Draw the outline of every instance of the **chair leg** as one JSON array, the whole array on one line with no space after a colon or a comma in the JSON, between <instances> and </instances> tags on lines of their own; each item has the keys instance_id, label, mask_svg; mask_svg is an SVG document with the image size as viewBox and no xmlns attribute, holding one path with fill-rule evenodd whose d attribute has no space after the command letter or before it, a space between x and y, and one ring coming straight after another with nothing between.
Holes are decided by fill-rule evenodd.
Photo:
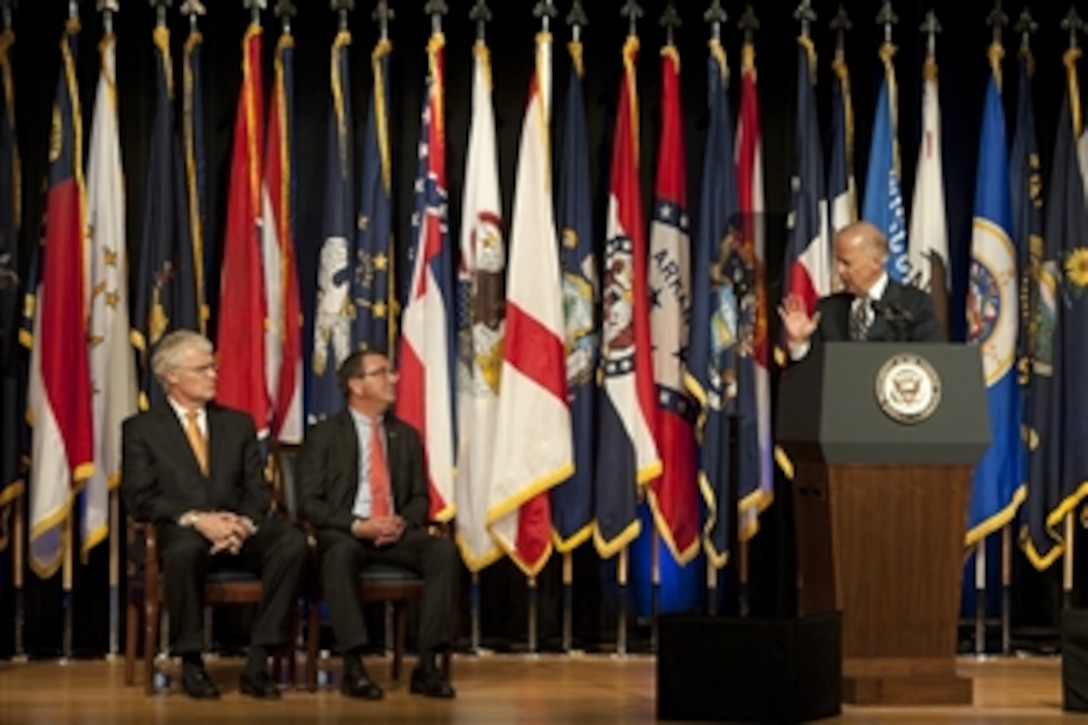
<instances>
[{"instance_id":1,"label":"chair leg","mask_svg":"<svg viewBox=\"0 0 1088 725\"><path fill-rule=\"evenodd\" d=\"M392 670L392 677L393 681L398 681L401 673L405 643L405 639L407 620L407 609L406 602L402 600L393 601L394 630L395 628Z\"/></svg>"},{"instance_id":2,"label":"chair leg","mask_svg":"<svg viewBox=\"0 0 1088 725\"><path fill-rule=\"evenodd\" d=\"M308 609L306 643L306 684L308 691L313 692L317 691L317 678L318 654L320 631L320 611L318 600L315 596L307 604Z\"/></svg>"},{"instance_id":3,"label":"chair leg","mask_svg":"<svg viewBox=\"0 0 1088 725\"><path fill-rule=\"evenodd\" d=\"M145 593L144 610L143 672L145 694L150 695L155 694L155 670L154 661L159 648L159 606L154 594Z\"/></svg>"},{"instance_id":4,"label":"chair leg","mask_svg":"<svg viewBox=\"0 0 1088 725\"><path fill-rule=\"evenodd\" d=\"M125 618L126 634L125 653L124 682L126 686L132 686L135 681L135 662L137 654L137 647L139 636L139 620L140 608L135 600L130 595L126 597L126 611Z\"/></svg>"},{"instance_id":5,"label":"chair leg","mask_svg":"<svg viewBox=\"0 0 1088 725\"><path fill-rule=\"evenodd\" d=\"M293 690L298 688L297 671L297 646L300 626L297 605L291 618L289 637L288 643L284 653L287 658L288 679Z\"/></svg>"}]
</instances>

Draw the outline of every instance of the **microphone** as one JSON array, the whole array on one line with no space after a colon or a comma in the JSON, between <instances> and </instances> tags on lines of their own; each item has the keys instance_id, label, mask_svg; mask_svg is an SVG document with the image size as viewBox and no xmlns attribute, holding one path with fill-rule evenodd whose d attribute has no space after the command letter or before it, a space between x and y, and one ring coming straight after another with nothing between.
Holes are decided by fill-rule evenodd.
<instances>
[{"instance_id":1,"label":"microphone","mask_svg":"<svg viewBox=\"0 0 1088 725\"><path fill-rule=\"evenodd\" d=\"M913 323L914 318L911 312L895 302L884 303L874 300L873 305L874 314L881 316L889 325L892 329L894 334L893 341L898 342L906 339L906 328Z\"/></svg>"}]
</instances>

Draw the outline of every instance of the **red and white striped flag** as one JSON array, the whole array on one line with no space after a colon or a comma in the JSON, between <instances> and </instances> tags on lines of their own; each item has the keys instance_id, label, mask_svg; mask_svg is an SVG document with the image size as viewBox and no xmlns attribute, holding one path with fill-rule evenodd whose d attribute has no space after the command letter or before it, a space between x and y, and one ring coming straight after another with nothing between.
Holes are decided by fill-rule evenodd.
<instances>
[{"instance_id":1,"label":"red and white striped flag","mask_svg":"<svg viewBox=\"0 0 1088 725\"><path fill-rule=\"evenodd\" d=\"M454 448L452 394L452 367L454 360L451 329L453 254L448 240L444 100L444 36L439 32L433 32L428 43L428 75L422 117L413 219L414 266L408 297L402 320L402 335L398 363L401 373L396 410L397 416L414 427L423 438L429 482L430 518L440 521L451 520L456 512L454 489Z\"/></svg>"},{"instance_id":2,"label":"red and white striped flag","mask_svg":"<svg viewBox=\"0 0 1088 725\"><path fill-rule=\"evenodd\" d=\"M293 65L294 39L288 34L282 34L277 45L265 154L265 170L262 189L263 242L262 254L268 324L265 333L266 382L272 410L271 435L282 443L297 444L302 442L304 430L302 403L302 317L294 238L294 164L292 136L294 131Z\"/></svg>"},{"instance_id":3,"label":"red and white striped flag","mask_svg":"<svg viewBox=\"0 0 1088 725\"><path fill-rule=\"evenodd\" d=\"M551 105L551 35L542 31L536 37L536 60L522 132L515 191L507 282L506 335L494 449L495 455L488 521L494 539L528 577L537 575L552 552L550 490L573 473L571 419L566 397L565 327L562 283L551 183L551 148L549 136Z\"/></svg>"}]
</instances>

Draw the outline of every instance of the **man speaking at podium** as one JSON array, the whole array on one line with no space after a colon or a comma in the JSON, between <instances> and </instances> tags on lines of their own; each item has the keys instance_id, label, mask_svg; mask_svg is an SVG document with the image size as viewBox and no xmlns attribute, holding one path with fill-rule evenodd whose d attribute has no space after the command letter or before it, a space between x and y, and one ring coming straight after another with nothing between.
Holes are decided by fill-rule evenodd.
<instances>
[{"instance_id":1,"label":"man speaking at podium","mask_svg":"<svg viewBox=\"0 0 1088 725\"><path fill-rule=\"evenodd\" d=\"M940 323L936 317L932 300L928 293L915 287L901 284L890 279L885 268L888 252L887 240L879 229L869 222L859 221L845 227L837 233L834 243L836 273L842 284L842 291L820 299L813 314L809 314L805 301L796 294L787 295L779 308L791 360L798 361L806 357L812 347L822 341L890 341L937 342L943 339Z\"/></svg>"}]
</instances>

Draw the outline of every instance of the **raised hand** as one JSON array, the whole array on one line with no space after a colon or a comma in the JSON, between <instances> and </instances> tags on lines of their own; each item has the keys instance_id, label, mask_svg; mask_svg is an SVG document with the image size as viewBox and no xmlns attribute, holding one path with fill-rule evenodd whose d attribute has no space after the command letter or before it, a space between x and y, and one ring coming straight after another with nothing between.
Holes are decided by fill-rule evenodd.
<instances>
[{"instance_id":1,"label":"raised hand","mask_svg":"<svg viewBox=\"0 0 1088 725\"><path fill-rule=\"evenodd\" d=\"M778 307L778 312L789 343L796 344L807 342L818 326L821 313L815 312L812 316L808 312L807 305L801 297L795 294L789 294Z\"/></svg>"}]
</instances>

